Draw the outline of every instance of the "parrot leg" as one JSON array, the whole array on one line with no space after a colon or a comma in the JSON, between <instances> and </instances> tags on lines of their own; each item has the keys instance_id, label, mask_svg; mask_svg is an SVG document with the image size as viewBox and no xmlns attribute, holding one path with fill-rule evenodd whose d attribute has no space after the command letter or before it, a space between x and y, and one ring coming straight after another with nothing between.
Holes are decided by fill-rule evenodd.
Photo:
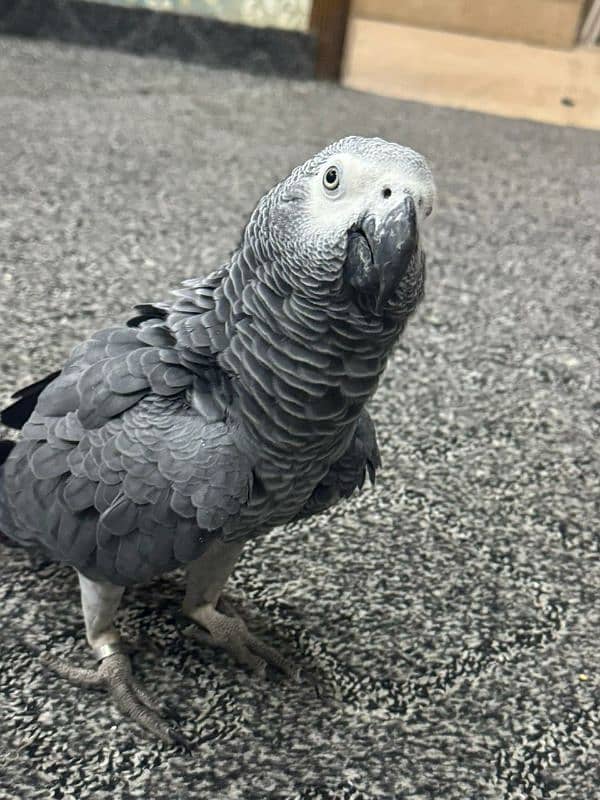
<instances>
[{"instance_id":1,"label":"parrot leg","mask_svg":"<svg viewBox=\"0 0 600 800\"><path fill-rule=\"evenodd\" d=\"M87 640L99 664L97 670L78 667L51 657L44 658L45 664L58 674L78 686L108 691L118 709L127 717L137 722L140 726L169 744L178 744L187 748L188 744L180 734L160 716L161 706L132 675L131 663L124 644L114 624L114 616L118 610L125 588L102 582L93 581L78 573Z\"/></svg>"},{"instance_id":2,"label":"parrot leg","mask_svg":"<svg viewBox=\"0 0 600 800\"><path fill-rule=\"evenodd\" d=\"M187 582L183 608L183 613L199 626L190 626L185 632L189 637L225 650L230 653L237 662L261 674L265 674L267 665L271 665L290 677L297 678L300 672L299 668L273 648L248 631L246 624L229 601L220 594L233 569L244 544L213 542L200 558L190 564L187 571Z\"/></svg>"}]
</instances>

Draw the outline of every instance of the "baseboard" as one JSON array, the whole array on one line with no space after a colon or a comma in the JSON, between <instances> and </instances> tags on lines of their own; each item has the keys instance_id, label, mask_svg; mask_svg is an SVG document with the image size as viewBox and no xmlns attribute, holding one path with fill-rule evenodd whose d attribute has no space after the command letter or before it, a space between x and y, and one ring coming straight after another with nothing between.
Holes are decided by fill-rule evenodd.
<instances>
[{"instance_id":1,"label":"baseboard","mask_svg":"<svg viewBox=\"0 0 600 800\"><path fill-rule=\"evenodd\" d=\"M213 67L234 68L265 74L277 74L298 78L310 78L314 76L315 50L313 38L307 33L234 24L210 18L153 11L149 9L120 7L108 4L75 0L1 0L0 5L0 34L43 38L84 45L115 49L142 55L173 57L188 61L197 61Z\"/></svg>"}]
</instances>

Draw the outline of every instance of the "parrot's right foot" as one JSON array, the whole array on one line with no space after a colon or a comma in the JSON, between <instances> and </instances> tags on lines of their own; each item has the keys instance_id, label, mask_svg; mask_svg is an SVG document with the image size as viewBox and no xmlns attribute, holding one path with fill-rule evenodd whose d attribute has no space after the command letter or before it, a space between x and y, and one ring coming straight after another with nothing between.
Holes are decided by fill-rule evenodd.
<instances>
[{"instance_id":1,"label":"parrot's right foot","mask_svg":"<svg viewBox=\"0 0 600 800\"><path fill-rule=\"evenodd\" d=\"M160 715L165 709L161 707L161 703L153 698L132 674L130 657L121 652L113 652L101 660L97 669L81 668L50 656L42 656L43 663L49 668L75 685L81 687L107 691L121 713L167 744L179 746L189 751L191 747L183 735Z\"/></svg>"},{"instance_id":2,"label":"parrot's right foot","mask_svg":"<svg viewBox=\"0 0 600 800\"><path fill-rule=\"evenodd\" d=\"M249 631L245 623L231 603L222 596L219 601L220 612L210 603L188 610L185 614L198 624L189 627L182 632L188 637L226 651L240 664L260 675L265 675L268 664L294 681L300 678L301 668Z\"/></svg>"}]
</instances>

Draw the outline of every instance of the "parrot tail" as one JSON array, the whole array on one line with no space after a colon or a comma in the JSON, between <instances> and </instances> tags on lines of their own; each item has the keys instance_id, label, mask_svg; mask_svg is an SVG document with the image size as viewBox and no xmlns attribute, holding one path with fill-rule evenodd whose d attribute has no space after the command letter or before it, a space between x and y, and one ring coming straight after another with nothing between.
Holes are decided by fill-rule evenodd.
<instances>
[{"instance_id":1,"label":"parrot tail","mask_svg":"<svg viewBox=\"0 0 600 800\"><path fill-rule=\"evenodd\" d=\"M31 564L37 567L44 566L49 562L45 553L35 541L23 539L18 534L18 529L9 506L5 491L4 479L5 463L16 442L8 440L0 440L0 554L2 547L21 549L27 553Z\"/></svg>"},{"instance_id":2,"label":"parrot tail","mask_svg":"<svg viewBox=\"0 0 600 800\"><path fill-rule=\"evenodd\" d=\"M8 439L0 439L0 481L2 480L2 476L3 468L2 466L8 457L8 455L15 445L16 444Z\"/></svg>"},{"instance_id":3,"label":"parrot tail","mask_svg":"<svg viewBox=\"0 0 600 800\"><path fill-rule=\"evenodd\" d=\"M10 428L21 429L34 411L39 396L43 389L58 376L61 372L54 372L31 385L19 390L12 395L13 403L0 412L0 422ZM6 536L6 532L14 527L5 494L4 481L4 466L16 442L9 440L0 440L0 545L17 546L16 542Z\"/></svg>"},{"instance_id":4,"label":"parrot tail","mask_svg":"<svg viewBox=\"0 0 600 800\"><path fill-rule=\"evenodd\" d=\"M8 427L16 429L21 429L34 411L38 398L41 393L60 373L60 371L56 371L36 382L15 392L12 396L15 402L0 412L0 419L2 423ZM2 453L0 450L0 464L3 463Z\"/></svg>"},{"instance_id":5,"label":"parrot tail","mask_svg":"<svg viewBox=\"0 0 600 800\"><path fill-rule=\"evenodd\" d=\"M11 451L15 445L15 442L8 440L0 440L0 482L2 481L3 465Z\"/></svg>"},{"instance_id":6,"label":"parrot tail","mask_svg":"<svg viewBox=\"0 0 600 800\"><path fill-rule=\"evenodd\" d=\"M16 543L5 535L2 530L3 524L3 519L8 513L7 503L4 492L4 464L15 444L12 440L0 440L0 545L11 546L16 546Z\"/></svg>"}]
</instances>

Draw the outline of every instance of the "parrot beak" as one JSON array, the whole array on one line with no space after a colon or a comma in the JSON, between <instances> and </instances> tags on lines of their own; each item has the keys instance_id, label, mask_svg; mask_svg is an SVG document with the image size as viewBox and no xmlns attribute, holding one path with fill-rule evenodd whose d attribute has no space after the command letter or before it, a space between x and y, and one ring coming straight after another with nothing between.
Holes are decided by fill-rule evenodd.
<instances>
[{"instance_id":1,"label":"parrot beak","mask_svg":"<svg viewBox=\"0 0 600 800\"><path fill-rule=\"evenodd\" d=\"M406 195L401 203L394 207L381 221L369 214L360 223L352 227L348 234L348 250L344 269L347 279L354 289L373 298L375 311L379 313L394 293L417 253L419 242L416 210L414 200L410 195Z\"/></svg>"}]
</instances>

